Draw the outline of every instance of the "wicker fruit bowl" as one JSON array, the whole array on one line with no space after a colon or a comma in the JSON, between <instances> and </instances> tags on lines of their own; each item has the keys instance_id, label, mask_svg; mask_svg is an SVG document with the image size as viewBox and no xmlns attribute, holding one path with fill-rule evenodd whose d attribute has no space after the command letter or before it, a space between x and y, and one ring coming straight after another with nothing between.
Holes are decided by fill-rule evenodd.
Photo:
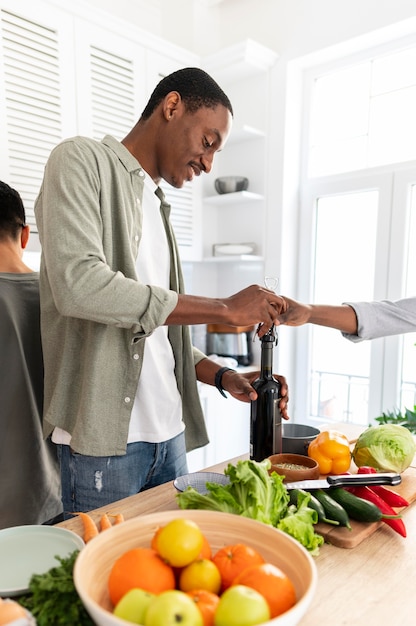
<instances>
[{"instance_id":1,"label":"wicker fruit bowl","mask_svg":"<svg viewBox=\"0 0 416 626\"><path fill-rule=\"evenodd\" d=\"M296 541L286 534L268 525L240 516L219 512L191 510L172 510L137 517L114 527L97 536L82 549L76 561L74 571L74 583L81 600L97 626L126 626L127 622L118 618L113 613L107 587L109 574L114 561L126 551L139 546L148 547L157 528L164 525L170 520L181 517L191 519L197 523L208 540L213 552L226 545L244 543L259 551L265 559L281 568L291 578L296 590L297 602L290 610L264 623L265 626L295 626L306 612L314 596L317 580L316 566L310 554Z\"/></svg>"}]
</instances>

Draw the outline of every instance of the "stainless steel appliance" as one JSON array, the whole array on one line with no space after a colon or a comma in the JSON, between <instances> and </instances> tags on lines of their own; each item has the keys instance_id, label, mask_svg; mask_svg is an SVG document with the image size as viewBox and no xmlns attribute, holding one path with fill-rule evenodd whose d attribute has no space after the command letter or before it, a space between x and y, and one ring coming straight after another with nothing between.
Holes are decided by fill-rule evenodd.
<instances>
[{"instance_id":1,"label":"stainless steel appliance","mask_svg":"<svg viewBox=\"0 0 416 626\"><path fill-rule=\"evenodd\" d=\"M237 361L239 365L246 366L251 365L253 360L252 349L252 339L254 327L250 326L240 327L236 327L220 324L207 324L207 353L227 357L232 357Z\"/></svg>"}]
</instances>

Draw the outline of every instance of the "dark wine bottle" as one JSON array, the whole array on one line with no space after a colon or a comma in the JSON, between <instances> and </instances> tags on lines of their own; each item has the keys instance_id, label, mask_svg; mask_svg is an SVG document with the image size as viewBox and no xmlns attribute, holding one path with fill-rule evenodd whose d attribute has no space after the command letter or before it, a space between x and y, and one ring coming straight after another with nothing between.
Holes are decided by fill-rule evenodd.
<instances>
[{"instance_id":1,"label":"dark wine bottle","mask_svg":"<svg viewBox=\"0 0 416 626\"><path fill-rule=\"evenodd\" d=\"M252 383L258 395L256 400L251 402L250 423L250 459L260 461L274 454L282 453L282 434L281 415L279 407L279 401L281 397L281 389L280 384L273 376L273 351L275 343L277 343L274 325L261 339L261 367L260 376Z\"/></svg>"}]
</instances>

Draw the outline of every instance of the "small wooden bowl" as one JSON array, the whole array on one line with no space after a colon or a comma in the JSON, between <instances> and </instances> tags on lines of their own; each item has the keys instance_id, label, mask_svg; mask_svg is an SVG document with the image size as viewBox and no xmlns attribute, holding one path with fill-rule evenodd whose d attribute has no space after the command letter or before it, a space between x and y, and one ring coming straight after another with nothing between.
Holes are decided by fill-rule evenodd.
<instances>
[{"instance_id":1,"label":"small wooden bowl","mask_svg":"<svg viewBox=\"0 0 416 626\"><path fill-rule=\"evenodd\" d=\"M319 465L316 461L308 456L288 453L282 453L268 457L271 463L270 473L274 471L279 474L284 476L284 482L292 482L302 480L318 479L320 475Z\"/></svg>"}]
</instances>

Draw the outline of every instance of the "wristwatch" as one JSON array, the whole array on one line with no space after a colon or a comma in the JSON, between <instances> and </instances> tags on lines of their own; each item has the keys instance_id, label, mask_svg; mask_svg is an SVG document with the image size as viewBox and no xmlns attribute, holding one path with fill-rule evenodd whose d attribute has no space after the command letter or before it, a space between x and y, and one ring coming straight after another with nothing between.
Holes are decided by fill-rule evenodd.
<instances>
[{"instance_id":1,"label":"wristwatch","mask_svg":"<svg viewBox=\"0 0 416 626\"><path fill-rule=\"evenodd\" d=\"M215 377L215 385L218 390L223 397L227 398L222 385L222 378L225 372L230 371L235 372L235 370L231 368L227 367L222 367L216 372Z\"/></svg>"}]
</instances>

